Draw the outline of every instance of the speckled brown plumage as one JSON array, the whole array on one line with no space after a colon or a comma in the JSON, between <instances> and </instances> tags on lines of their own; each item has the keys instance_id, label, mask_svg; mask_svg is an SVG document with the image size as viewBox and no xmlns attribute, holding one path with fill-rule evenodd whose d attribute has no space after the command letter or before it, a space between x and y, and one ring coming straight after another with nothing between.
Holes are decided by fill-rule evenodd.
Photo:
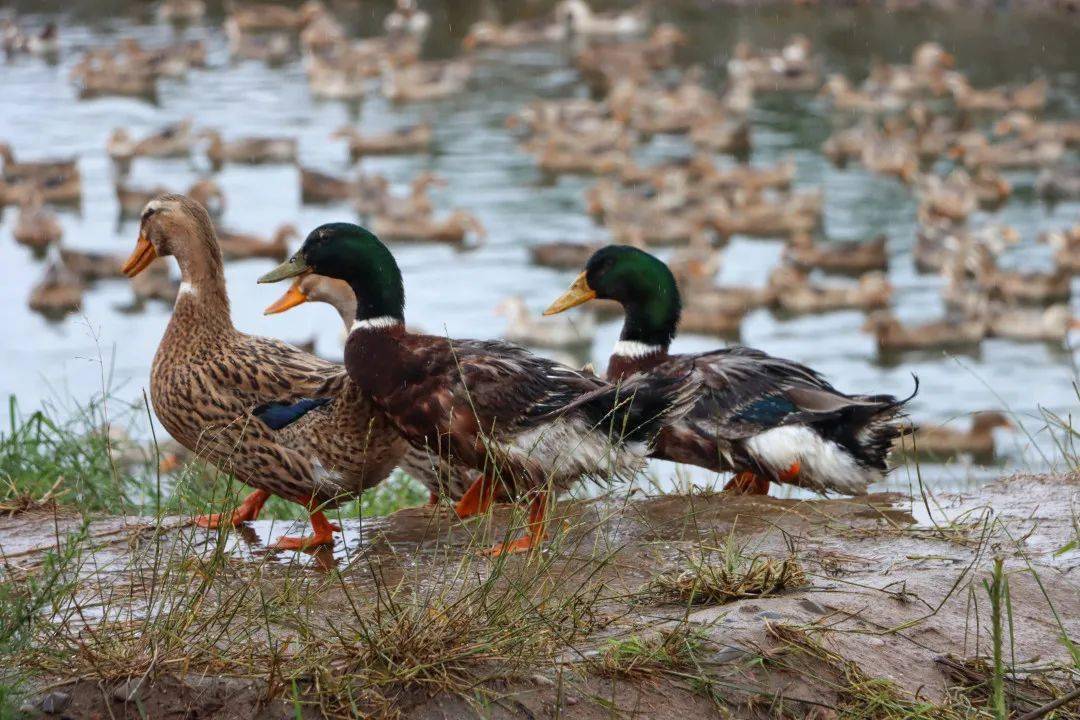
<instances>
[{"instance_id":1,"label":"speckled brown plumage","mask_svg":"<svg viewBox=\"0 0 1080 720\"><path fill-rule=\"evenodd\" d=\"M177 441L246 484L298 502L310 496L318 503L336 504L383 480L398 463L406 446L384 419L353 387L340 366L322 360L279 341L243 334L232 326L219 249L209 218L202 207L182 196L166 195L152 201L142 219L142 229L159 255L175 255L184 281L170 322L154 359L150 385L153 407L161 423ZM251 414L256 407L272 401L293 402L302 398L333 398L281 430L274 430Z\"/></svg>"}]
</instances>

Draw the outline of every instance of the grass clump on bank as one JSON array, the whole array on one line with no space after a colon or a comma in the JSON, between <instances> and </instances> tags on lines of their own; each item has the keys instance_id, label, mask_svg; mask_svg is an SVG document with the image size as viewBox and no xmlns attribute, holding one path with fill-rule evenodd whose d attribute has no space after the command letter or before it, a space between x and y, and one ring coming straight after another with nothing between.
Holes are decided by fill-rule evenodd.
<instances>
[{"instance_id":1,"label":"grass clump on bank","mask_svg":"<svg viewBox=\"0 0 1080 720\"><path fill-rule=\"evenodd\" d=\"M57 409L49 407L27 414L22 413L14 396L9 398L6 428L0 430L0 512L20 512L54 503L86 513L134 514L139 515L198 514L221 511L224 505L234 504L250 489L196 458L172 474L160 472L161 459L166 456L153 438L144 446L131 438L138 433L146 434L148 411L144 404L126 405L102 396L75 408L67 419L59 419ZM340 518L379 516L428 501L428 493L421 484L401 472L335 509L334 514ZM261 516L270 519L306 519L307 509L275 497L267 503Z\"/></svg>"},{"instance_id":2,"label":"grass clump on bank","mask_svg":"<svg viewBox=\"0 0 1080 720\"><path fill-rule=\"evenodd\" d=\"M644 678L670 672L683 672L694 668L707 636L702 630L693 628L683 622L672 628L668 628L652 634L637 634L624 638L611 640L600 652L594 664L595 671L602 675L630 678Z\"/></svg>"},{"instance_id":3,"label":"grass clump on bank","mask_svg":"<svg viewBox=\"0 0 1080 720\"><path fill-rule=\"evenodd\" d=\"M700 547L700 554L687 557L682 568L665 572L653 578L643 591L643 596L662 602L674 602L691 605L723 604L746 598L771 596L804 586L807 582L806 574L793 553L782 559L760 554L749 554L745 546L738 544L734 529L720 548Z\"/></svg>"}]
</instances>

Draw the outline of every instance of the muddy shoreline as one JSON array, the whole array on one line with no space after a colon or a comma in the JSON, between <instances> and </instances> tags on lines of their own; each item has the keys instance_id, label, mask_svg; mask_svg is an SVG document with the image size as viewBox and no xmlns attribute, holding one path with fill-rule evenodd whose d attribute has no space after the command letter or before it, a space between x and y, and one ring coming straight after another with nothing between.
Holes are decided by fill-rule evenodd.
<instances>
[{"instance_id":1,"label":"muddy shoreline","mask_svg":"<svg viewBox=\"0 0 1080 720\"><path fill-rule=\"evenodd\" d=\"M348 716L351 712L398 717L895 717L889 707L935 707L936 717L984 717L993 621L986 586L998 558L1008 585L1012 631L1005 694L1014 717L1036 709L1076 688L1075 660L1061 634L1080 642L1080 550L1076 546L1080 475L1016 475L967 494L909 499L892 493L845 500L802 500L704 495L565 502L559 506L556 536L542 558L513 558L501 566L474 557L476 548L505 532L512 512L502 507L489 520L463 525L442 509L412 508L347 531L333 553L267 557L259 548L289 523L261 523L218 539L175 518L97 518L83 530L88 548L67 578L75 581L71 601L39 626L21 661L30 674L27 716L249 718ZM70 511L39 509L0 519L0 542L9 570L31 575L58 541L84 524ZM284 608L252 619L251 630L236 635L243 615L162 614L160 600L186 584L211 587L198 602L217 607L232 588L256 587ZM696 581L703 567L718 576L740 575L733 600L705 582L688 596L670 595L671 579ZM391 611L398 613L375 655L355 638L364 622L381 623ZM674 644L693 650L676 656L646 651ZM1059 718L1080 716L1080 702L1058 708ZM793 582L780 576L781 560L801 573ZM490 607L509 599L515 611L497 616ZM914 523L913 502L918 504L930 522ZM231 629L204 646L200 642L226 625ZM310 627L290 614L302 606ZM170 566L160 559L178 551L179 562ZM518 621L525 638L504 631ZM179 617L186 620L163 633L160 628ZM571 620L550 608L572 608ZM536 603L518 614L517 601Z\"/></svg>"}]
</instances>

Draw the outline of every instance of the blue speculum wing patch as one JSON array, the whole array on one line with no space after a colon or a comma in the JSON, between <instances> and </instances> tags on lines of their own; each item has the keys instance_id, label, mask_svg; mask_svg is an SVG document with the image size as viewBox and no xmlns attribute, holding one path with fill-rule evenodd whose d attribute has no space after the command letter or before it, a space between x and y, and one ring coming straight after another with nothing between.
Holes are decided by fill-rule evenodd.
<instances>
[{"instance_id":1,"label":"blue speculum wing patch","mask_svg":"<svg viewBox=\"0 0 1080 720\"><path fill-rule=\"evenodd\" d=\"M742 409L735 417L738 420L761 424L766 426L779 423L791 413L797 410L795 404L786 397L773 395L756 400Z\"/></svg>"},{"instance_id":2,"label":"blue speculum wing patch","mask_svg":"<svg viewBox=\"0 0 1080 720\"><path fill-rule=\"evenodd\" d=\"M291 424L309 412L330 402L330 398L305 398L293 403L281 402L271 402L258 407L254 410L253 414L273 430L279 430Z\"/></svg>"}]
</instances>

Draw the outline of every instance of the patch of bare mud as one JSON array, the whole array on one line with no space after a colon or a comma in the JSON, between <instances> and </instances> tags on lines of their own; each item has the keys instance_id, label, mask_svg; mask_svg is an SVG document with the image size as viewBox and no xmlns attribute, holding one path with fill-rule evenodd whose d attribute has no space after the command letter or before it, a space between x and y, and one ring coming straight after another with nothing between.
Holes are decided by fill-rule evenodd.
<instances>
[{"instance_id":1,"label":"patch of bare mud","mask_svg":"<svg viewBox=\"0 0 1080 720\"><path fill-rule=\"evenodd\" d=\"M909 499L890 493L850 499L787 500L722 494L565 502L554 513L552 540L541 558L512 557L502 563L476 557L476 551L503 537L513 514L503 506L486 518L462 524L444 509L413 508L373 521L349 521L332 552L267 555L265 544L297 527L266 521L223 535L188 527L180 519L96 518L84 529L88 551L68 607L53 608L55 622L72 621L71 604L91 609L48 641L73 650L69 670L41 647L27 653L35 693L27 707L60 692L65 717L283 718L365 714L414 718L805 717L893 717L880 708L913 704L944 708L935 717L983 717L992 620L984 582L999 557L1007 580L1012 619L1008 700L1015 716L1032 711L1076 687L1077 669L1065 636L1080 644L1080 551L1074 549L1080 500L1080 475L1012 476L971 494ZM245 634L190 652L161 638L163 589L208 584L224 595L247 583L276 604ZM30 574L44 553L83 526L75 514L33 512L0 520L0 547L10 568ZM751 581L739 586L737 600L719 603L702 592L680 600L656 591L658 577L681 573L721 584L740 574L757 558L798 563L801 585L758 593ZM400 626L384 636L402 645L374 650L356 639L394 613ZM475 618L455 597L479 604L535 603L531 611ZM116 649L89 635L99 620L114 629L119 618L132 635ZM637 666L643 647L667 647L673 637L688 650L676 660L660 654ZM213 634L241 619L199 615L200 633ZM129 599L122 614L100 598L110 588ZM493 617L520 624L524 639L490 626ZM412 615L393 604L406 595L423 606ZM1058 708L1059 717L1080 717L1080 702ZM159 654L136 647L150 629ZM446 629L425 639L426 624ZM429 645L446 642L446 659ZM343 692L354 675L361 690Z\"/></svg>"}]
</instances>

